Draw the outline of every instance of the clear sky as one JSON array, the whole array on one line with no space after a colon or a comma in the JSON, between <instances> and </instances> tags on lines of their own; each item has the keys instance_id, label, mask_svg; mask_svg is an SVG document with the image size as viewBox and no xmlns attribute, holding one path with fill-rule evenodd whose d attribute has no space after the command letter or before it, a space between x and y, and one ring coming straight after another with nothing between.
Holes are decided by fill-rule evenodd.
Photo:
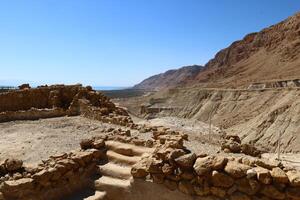
<instances>
[{"instance_id":1,"label":"clear sky","mask_svg":"<svg viewBox=\"0 0 300 200\"><path fill-rule=\"evenodd\" d=\"M198 64L205 64L219 50L226 47L234 41L240 39L247 33L258 31L282 20L300 10L300 0L294 0L155 0L18 0L0 0L0 85L5 83L14 84L24 81L37 84L52 83L80 83L98 86L130 86L139 82L148 76L185 65Z\"/></svg>"}]
</instances>

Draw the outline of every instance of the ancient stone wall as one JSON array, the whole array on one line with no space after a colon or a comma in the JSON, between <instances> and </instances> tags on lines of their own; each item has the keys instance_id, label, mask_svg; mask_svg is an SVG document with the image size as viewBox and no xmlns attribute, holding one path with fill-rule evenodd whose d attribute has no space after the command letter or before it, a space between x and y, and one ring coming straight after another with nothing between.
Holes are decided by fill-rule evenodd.
<instances>
[{"instance_id":1,"label":"ancient stone wall","mask_svg":"<svg viewBox=\"0 0 300 200\"><path fill-rule=\"evenodd\" d=\"M172 191L177 190L188 195L199 196L199 199L207 199L214 200L221 199L242 200L277 199L300 200L300 171L284 166L279 162L273 162L253 157L242 155L236 157L227 155L197 155L191 152L183 146L183 137L179 135L172 136L161 133L154 134L154 138L160 142L153 155L145 157L133 166L131 173L135 178L146 179L150 176L152 181L166 187Z\"/></svg>"},{"instance_id":2,"label":"ancient stone wall","mask_svg":"<svg viewBox=\"0 0 300 200\"><path fill-rule=\"evenodd\" d=\"M4 122L16 120L33 120L41 118L57 117L66 115L71 116L76 115L80 115L94 119L117 124L132 126L133 124L131 119L128 114L124 109L117 107L106 97L102 93L94 91L91 87L83 87L80 85L64 85L42 86L37 88L31 89L27 87L23 89L2 93L0 95L0 122Z\"/></svg>"},{"instance_id":3,"label":"ancient stone wall","mask_svg":"<svg viewBox=\"0 0 300 200\"><path fill-rule=\"evenodd\" d=\"M96 165L106 160L105 148L105 144L103 140L98 140L93 142L92 146L88 149L84 150L78 150L60 155L53 156L46 160L36 168L33 168L22 166L22 161L11 159L6 160L0 167L0 199L12 199L25 200L32 199L36 200L53 199L63 199L78 191L91 188L93 187L93 176L97 176L97 169Z\"/></svg>"},{"instance_id":4,"label":"ancient stone wall","mask_svg":"<svg viewBox=\"0 0 300 200\"><path fill-rule=\"evenodd\" d=\"M72 85L68 86L64 85L53 85L55 86L44 87L40 87L32 89L15 90L10 92L0 93L0 112L9 111L28 110L32 108L42 109L45 108L51 108L54 106L55 102L54 103L55 98L59 98L61 104L59 107L67 108L70 104L74 97L82 86L80 85Z\"/></svg>"}]
</instances>

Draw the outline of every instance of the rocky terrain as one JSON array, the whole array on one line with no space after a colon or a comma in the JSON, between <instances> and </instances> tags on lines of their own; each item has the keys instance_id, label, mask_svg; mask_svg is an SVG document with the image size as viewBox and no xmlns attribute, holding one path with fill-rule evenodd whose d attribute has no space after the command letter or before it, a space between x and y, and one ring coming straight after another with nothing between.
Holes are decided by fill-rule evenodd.
<instances>
[{"instance_id":1,"label":"rocky terrain","mask_svg":"<svg viewBox=\"0 0 300 200\"><path fill-rule=\"evenodd\" d=\"M187 75L185 68L163 74L153 76L143 81L135 87L151 90L161 88L181 86L200 85L201 87L220 88L247 88L250 84L258 82L260 83L284 80L288 80L299 79L300 73L300 13L298 13L279 23L264 29L259 32L247 34L243 39L234 42L228 47L216 53L215 57L202 67L198 67L191 75Z\"/></svg>"},{"instance_id":2,"label":"rocky terrain","mask_svg":"<svg viewBox=\"0 0 300 200\"><path fill-rule=\"evenodd\" d=\"M187 84L189 81L195 79L198 74L198 73L202 71L203 67L204 66L197 65L194 65L190 66L185 66L179 69L166 71L167 72L152 76L144 80L140 83L134 86L133 89L137 89L152 90L158 90L164 88L179 86Z\"/></svg>"},{"instance_id":3,"label":"rocky terrain","mask_svg":"<svg viewBox=\"0 0 300 200\"><path fill-rule=\"evenodd\" d=\"M277 151L277 144L280 133L281 152L300 152L299 137L299 101L300 89L276 89L254 90L227 90L195 88L185 88L165 90L150 95L137 98L118 100L120 104L128 108L131 113L140 117L153 119L171 116L181 118L188 120L199 120L201 122L209 123L211 116L211 123L215 126L229 134L236 134L240 136L243 142L248 143L250 142L262 147L269 151L273 152ZM140 107L135 106L140 104Z\"/></svg>"}]
</instances>

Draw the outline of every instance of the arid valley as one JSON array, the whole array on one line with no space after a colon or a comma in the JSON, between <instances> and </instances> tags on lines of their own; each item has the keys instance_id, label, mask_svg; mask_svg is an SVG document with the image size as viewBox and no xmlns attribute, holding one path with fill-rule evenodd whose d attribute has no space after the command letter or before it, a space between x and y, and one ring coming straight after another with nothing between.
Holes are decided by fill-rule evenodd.
<instances>
[{"instance_id":1,"label":"arid valley","mask_svg":"<svg viewBox=\"0 0 300 200\"><path fill-rule=\"evenodd\" d=\"M60 84L32 86L26 83L16 87L0 87L0 200L228 200L300 200L300 13L296 13L283 21L265 28L258 32L248 34L218 52L204 65L189 65L152 76L129 88L117 90L97 90L91 86L80 84Z\"/></svg>"}]
</instances>

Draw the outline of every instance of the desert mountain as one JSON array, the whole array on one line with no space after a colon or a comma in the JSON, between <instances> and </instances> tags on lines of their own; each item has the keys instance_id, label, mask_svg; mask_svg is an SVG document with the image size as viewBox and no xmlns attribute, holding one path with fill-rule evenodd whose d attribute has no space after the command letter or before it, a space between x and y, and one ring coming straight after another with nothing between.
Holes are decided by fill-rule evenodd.
<instances>
[{"instance_id":1,"label":"desert mountain","mask_svg":"<svg viewBox=\"0 0 300 200\"><path fill-rule=\"evenodd\" d=\"M169 70L164 73L152 76L144 80L140 83L134 86L135 90L136 89L157 90L163 88L173 87L176 86L183 85L187 84L190 80L194 80L199 73L203 68L203 66L197 65L193 65L191 66L185 66L178 69L170 70Z\"/></svg>"},{"instance_id":2,"label":"desert mountain","mask_svg":"<svg viewBox=\"0 0 300 200\"><path fill-rule=\"evenodd\" d=\"M202 68L192 70L192 76L183 67L181 70L173 71L151 77L136 86L137 88L155 88L159 87L184 85L197 84L208 87L231 87L235 88L244 87L248 87L249 84L257 82L265 82L281 80L287 80L300 78L300 13L298 13L277 24L264 29L259 32L247 34L242 40L233 42L229 47L221 50ZM197 75L193 74L197 71Z\"/></svg>"}]
</instances>

